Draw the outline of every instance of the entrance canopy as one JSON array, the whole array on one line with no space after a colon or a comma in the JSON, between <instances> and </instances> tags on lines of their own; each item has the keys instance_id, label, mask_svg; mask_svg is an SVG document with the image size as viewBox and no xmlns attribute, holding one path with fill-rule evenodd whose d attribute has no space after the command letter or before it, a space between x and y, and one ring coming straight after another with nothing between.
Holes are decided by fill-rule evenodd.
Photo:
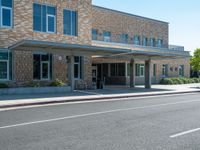
<instances>
[{"instance_id":1,"label":"entrance canopy","mask_svg":"<svg viewBox=\"0 0 200 150\"><path fill-rule=\"evenodd\" d=\"M129 59L128 56L132 57L135 56L146 56L154 58L162 58L160 59L167 58L181 58L190 57L190 56L189 52L185 51L178 51L172 50L165 48L143 47L145 46L135 46L130 49L131 48L117 47L112 47L111 43L107 44L109 43L104 42L103 44L106 43L107 45L100 45L94 44L94 42L90 45L71 44L67 43L65 43L47 42L45 41L27 40L23 40L9 47L10 50L16 49L25 50L38 50L36 51L42 50L44 51L45 49L49 51L58 52L66 52L72 55L79 54L87 54L100 57L113 57L111 56L127 58Z\"/></svg>"}]
</instances>

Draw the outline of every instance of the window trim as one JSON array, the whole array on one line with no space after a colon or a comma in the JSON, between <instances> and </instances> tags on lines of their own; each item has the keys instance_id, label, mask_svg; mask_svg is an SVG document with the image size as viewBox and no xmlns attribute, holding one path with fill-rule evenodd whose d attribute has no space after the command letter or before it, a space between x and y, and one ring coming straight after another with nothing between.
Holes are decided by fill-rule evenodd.
<instances>
[{"instance_id":1,"label":"window trim","mask_svg":"<svg viewBox=\"0 0 200 150\"><path fill-rule=\"evenodd\" d=\"M56 15L47 14L46 19L46 32L49 33L53 33L51 34L56 33ZM48 17L53 17L54 19L54 31L52 32L51 30L50 32L48 26L49 28L49 24Z\"/></svg>"},{"instance_id":2,"label":"window trim","mask_svg":"<svg viewBox=\"0 0 200 150\"><path fill-rule=\"evenodd\" d=\"M5 50L0 50L0 52L4 52L8 54L8 59L6 60L6 59L0 60L0 62L6 62L7 63L7 78L4 79L0 79L0 82L3 82L3 81L10 81L10 57L9 57L9 53L11 52L9 50L8 51L5 51ZM11 63L13 62L13 60L12 61ZM13 59L13 58L12 58ZM13 68L12 69L13 69Z\"/></svg>"},{"instance_id":3,"label":"window trim","mask_svg":"<svg viewBox=\"0 0 200 150\"><path fill-rule=\"evenodd\" d=\"M78 65L78 78L77 76L76 78L74 74L74 78L76 80L81 80L82 78L82 71L81 66L83 65L81 65L83 57L84 56L74 56L74 58L77 57L79 58L79 62L75 62L74 60L74 66L77 65ZM75 70L75 67L74 68Z\"/></svg>"},{"instance_id":4,"label":"window trim","mask_svg":"<svg viewBox=\"0 0 200 150\"><path fill-rule=\"evenodd\" d=\"M50 79L50 62L49 61L51 60L47 61L42 61L41 59L40 70L41 74L40 75L40 79L43 81L49 81ZM48 65L48 78L43 78L43 66L41 65L46 64Z\"/></svg>"},{"instance_id":5,"label":"window trim","mask_svg":"<svg viewBox=\"0 0 200 150\"><path fill-rule=\"evenodd\" d=\"M0 23L1 21L0 28L6 28L10 29L13 28L13 10L12 9L14 8L10 7L2 6L1 5L0 3L0 9L1 13L0 11L1 18ZM11 25L9 26L3 25L3 9L10 10L11 16L10 17L10 21Z\"/></svg>"},{"instance_id":6,"label":"window trim","mask_svg":"<svg viewBox=\"0 0 200 150\"><path fill-rule=\"evenodd\" d=\"M75 37L78 37L78 12L74 10L67 9L63 9L63 35ZM64 23L64 18L65 20L64 16L64 12L65 10L68 11L70 11L71 18L70 22L71 20L71 29L70 30L71 34L64 33L64 26L65 28ZM75 24L76 28L76 34L74 35L72 34L73 30L73 26L72 28L73 25L72 20L73 22L73 18L71 17L73 17L72 12L75 12L76 14L76 26Z\"/></svg>"},{"instance_id":7,"label":"window trim","mask_svg":"<svg viewBox=\"0 0 200 150\"><path fill-rule=\"evenodd\" d=\"M103 41L106 42L111 42L111 32L109 31L103 31ZM105 37L105 33L109 33L109 36L106 35Z\"/></svg>"},{"instance_id":8,"label":"window trim","mask_svg":"<svg viewBox=\"0 0 200 150\"><path fill-rule=\"evenodd\" d=\"M33 32L40 33L56 34L57 34L57 7L53 5L42 3L37 2L33 2L32 5L32 10L33 12L32 17L33 25L32 23L32 28ZM41 22L41 31L37 30L34 30L34 4L35 4L43 6L46 6L46 21L45 19L46 23L46 31L43 31L43 22ZM48 31L48 16L54 16L54 24L55 22L54 27L54 32ZM55 15L49 14L47 11L47 7L51 7L55 8ZM42 9L42 7L41 8L41 15L43 14Z\"/></svg>"},{"instance_id":9,"label":"window trim","mask_svg":"<svg viewBox=\"0 0 200 150\"><path fill-rule=\"evenodd\" d=\"M143 64L137 64L139 63L135 64L135 76L138 77L144 77L145 75L145 65ZM139 71L138 73L137 70L139 66ZM143 69L143 74L141 74L142 71L141 70ZM139 73L139 76L138 74Z\"/></svg>"}]
</instances>

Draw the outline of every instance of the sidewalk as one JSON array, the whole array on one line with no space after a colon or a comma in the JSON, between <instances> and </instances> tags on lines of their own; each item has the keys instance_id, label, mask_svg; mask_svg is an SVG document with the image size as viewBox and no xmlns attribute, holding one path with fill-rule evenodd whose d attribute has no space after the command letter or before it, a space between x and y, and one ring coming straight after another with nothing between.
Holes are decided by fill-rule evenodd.
<instances>
[{"instance_id":1,"label":"sidewalk","mask_svg":"<svg viewBox=\"0 0 200 150\"><path fill-rule=\"evenodd\" d=\"M143 86L137 86L136 88L130 89L129 87L121 86L113 86L105 87L105 89L101 90L76 91L72 93L54 94L49 94L29 95L1 95L0 98L0 109L2 108L17 107L21 106L38 105L46 104L61 103L69 102L82 101L110 99L119 98L135 97L152 96L157 95L178 94L183 93L200 92L200 83L197 84L175 85L154 85L153 84L152 89L146 89L145 90Z\"/></svg>"}]
</instances>

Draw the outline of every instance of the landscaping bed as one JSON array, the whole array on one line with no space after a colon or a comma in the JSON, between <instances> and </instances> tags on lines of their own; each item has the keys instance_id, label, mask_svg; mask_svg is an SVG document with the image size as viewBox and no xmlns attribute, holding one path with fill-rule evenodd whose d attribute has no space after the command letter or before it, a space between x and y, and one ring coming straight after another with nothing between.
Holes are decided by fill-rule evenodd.
<instances>
[{"instance_id":1,"label":"landscaping bed","mask_svg":"<svg viewBox=\"0 0 200 150\"><path fill-rule=\"evenodd\" d=\"M165 85L171 85L184 84L199 83L200 83L200 78L163 78L162 80L161 78L160 84Z\"/></svg>"}]
</instances>

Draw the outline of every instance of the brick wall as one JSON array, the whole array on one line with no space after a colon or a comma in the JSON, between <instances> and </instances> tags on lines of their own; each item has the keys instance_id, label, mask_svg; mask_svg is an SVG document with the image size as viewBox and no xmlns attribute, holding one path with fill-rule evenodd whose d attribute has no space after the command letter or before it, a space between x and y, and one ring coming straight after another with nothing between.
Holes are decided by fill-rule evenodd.
<instances>
[{"instance_id":1,"label":"brick wall","mask_svg":"<svg viewBox=\"0 0 200 150\"><path fill-rule=\"evenodd\" d=\"M121 34L128 34L129 38L128 43L133 43L133 39L134 35L139 35L140 37L145 36L149 39L152 38L158 39L162 39L163 41L163 47L168 48L168 23L157 21L151 19L147 19L142 17L138 17L133 15L129 15L117 12L102 8L97 7L93 7L92 28L98 30L98 40L102 40L103 36L103 31L110 31L111 33L111 41L115 42L119 42L120 38L119 38Z\"/></svg>"},{"instance_id":2,"label":"brick wall","mask_svg":"<svg viewBox=\"0 0 200 150\"><path fill-rule=\"evenodd\" d=\"M14 6L13 10L14 14L14 19L13 23L14 23L13 29L0 29L0 48L6 48L24 39L46 41L63 43L82 44L91 44L91 23L92 13L91 0L76 0L70 1L64 0L66 1L60 0L14 0ZM56 34L52 34L41 32L33 32L33 2L50 5L55 6L57 10L57 18L56 16L57 24L57 30ZM63 9L68 9L73 10L78 12L78 36L76 37L63 35Z\"/></svg>"}]
</instances>

